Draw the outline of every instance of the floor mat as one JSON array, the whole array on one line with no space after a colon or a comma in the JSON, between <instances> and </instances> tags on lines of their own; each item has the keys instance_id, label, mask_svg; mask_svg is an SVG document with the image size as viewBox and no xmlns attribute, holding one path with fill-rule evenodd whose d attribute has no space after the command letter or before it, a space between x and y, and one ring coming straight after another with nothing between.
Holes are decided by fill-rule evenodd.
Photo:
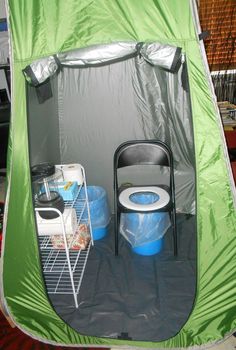
<instances>
[{"instance_id":1,"label":"floor mat","mask_svg":"<svg viewBox=\"0 0 236 350\"><path fill-rule=\"evenodd\" d=\"M177 334L189 317L194 301L196 277L196 250L195 227L195 216L178 215L177 221L178 225L178 242L179 250L177 259L173 256L172 239L172 233L170 229L165 236L164 250L160 253L150 257L134 254L129 245L124 239L120 238L119 257L114 256L114 242L112 226L111 224L109 235L105 238L95 242L95 246L91 250L78 299L79 307L75 309L72 297L65 295L50 295L50 299L57 312L67 323L81 334L114 338L125 338L142 341L159 341L167 339Z\"/></svg>"}]
</instances>

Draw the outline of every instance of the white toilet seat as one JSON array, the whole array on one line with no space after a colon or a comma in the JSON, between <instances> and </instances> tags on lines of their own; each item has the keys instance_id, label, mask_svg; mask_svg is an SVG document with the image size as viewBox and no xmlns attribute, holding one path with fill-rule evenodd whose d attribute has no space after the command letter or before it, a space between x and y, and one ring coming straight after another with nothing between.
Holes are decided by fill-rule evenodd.
<instances>
[{"instance_id":1,"label":"white toilet seat","mask_svg":"<svg viewBox=\"0 0 236 350\"><path fill-rule=\"evenodd\" d=\"M162 208L168 204L170 200L170 196L168 192L165 190L159 187L155 186L148 186L144 187L131 187L124 190L120 193L119 197L119 201L125 208L130 209L136 211L143 211L143 212L161 209ZM158 195L159 199L156 202L148 204L141 204L135 203L131 201L130 196L137 193L141 193L139 192L147 193L145 192L150 192L154 194Z\"/></svg>"}]
</instances>

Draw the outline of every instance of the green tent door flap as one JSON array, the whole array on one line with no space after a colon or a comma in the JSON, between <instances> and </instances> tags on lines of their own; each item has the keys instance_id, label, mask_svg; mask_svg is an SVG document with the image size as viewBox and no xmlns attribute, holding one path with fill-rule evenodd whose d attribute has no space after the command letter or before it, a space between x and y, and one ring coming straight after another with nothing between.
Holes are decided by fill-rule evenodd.
<instances>
[{"instance_id":1,"label":"green tent door flap","mask_svg":"<svg viewBox=\"0 0 236 350\"><path fill-rule=\"evenodd\" d=\"M236 194L221 123L206 61L203 42L199 40L200 29L195 0L146 1L116 0L81 1L71 0L64 2L23 0L19 2L8 0L7 5L11 52L12 94L10 138L8 153L8 182L1 267L2 287L1 293L4 307L16 325L27 334L46 343L76 346L167 348L190 348L218 342L236 330L236 242L235 237L236 217L235 212ZM126 140L152 140L164 141L173 152L178 245L178 254L174 257L171 221L166 221L163 251L152 256L142 256L134 253L124 236L125 219L120 221L119 257L114 255L113 156L117 147ZM108 207L107 236L97 240L86 250L76 251L70 250L54 275L49 261L54 261L54 268L64 252L54 245L45 259L45 236L40 235L38 216L34 209L34 195L32 167L46 162L59 166L63 164L81 164L85 170L88 189L104 188ZM121 183L154 184L158 175L162 185L167 185L168 171L166 167L151 168L151 172L141 165L133 173L126 169L120 173ZM85 253L82 276L72 295L70 291L58 287L63 278L76 280L80 266L77 264ZM149 232L147 226L140 232L147 239ZM68 275L68 259L72 265L72 275ZM94 213L101 219L100 208L95 207ZM51 290L51 283L54 278L58 288ZM50 237L47 244L53 243ZM135 227L133 234L138 235Z\"/></svg>"}]
</instances>

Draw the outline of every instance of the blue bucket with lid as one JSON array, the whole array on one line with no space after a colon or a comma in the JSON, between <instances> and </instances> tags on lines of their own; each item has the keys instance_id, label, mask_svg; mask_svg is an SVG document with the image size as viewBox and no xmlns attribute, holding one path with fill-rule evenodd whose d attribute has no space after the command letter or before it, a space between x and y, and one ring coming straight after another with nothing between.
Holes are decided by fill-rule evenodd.
<instances>
[{"instance_id":1,"label":"blue bucket with lid","mask_svg":"<svg viewBox=\"0 0 236 350\"><path fill-rule=\"evenodd\" d=\"M122 217L124 237L131 243L132 251L140 255L149 256L157 254L161 252L163 248L164 239L163 237L170 225L170 220L168 212L145 212L139 213L134 212L130 213L126 213L122 214L123 218ZM130 198L134 203L143 204L149 204L159 200L159 196L156 194L148 191L146 192L138 192L131 195Z\"/></svg>"}]
</instances>

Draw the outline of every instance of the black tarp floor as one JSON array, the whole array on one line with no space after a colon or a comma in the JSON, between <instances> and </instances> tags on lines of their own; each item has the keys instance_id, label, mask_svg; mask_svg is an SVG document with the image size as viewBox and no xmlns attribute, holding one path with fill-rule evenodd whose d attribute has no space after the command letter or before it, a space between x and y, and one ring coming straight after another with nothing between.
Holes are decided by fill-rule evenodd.
<instances>
[{"instance_id":1,"label":"black tarp floor","mask_svg":"<svg viewBox=\"0 0 236 350\"><path fill-rule=\"evenodd\" d=\"M50 299L56 311L64 321L81 334L103 337L118 338L124 333L133 340L148 341L159 341L167 339L175 335L182 327L189 317L194 302L196 282L196 236L195 217L179 214L177 218L179 252L177 257L173 257L172 240L172 233L171 228L165 235L163 252L150 257L138 255L132 252L130 246L124 239L120 237L119 257L114 256L114 238L113 225L111 224L108 236L95 242L95 246L91 248L78 298L79 308L75 308L72 296L64 295L50 295Z\"/></svg>"}]
</instances>

